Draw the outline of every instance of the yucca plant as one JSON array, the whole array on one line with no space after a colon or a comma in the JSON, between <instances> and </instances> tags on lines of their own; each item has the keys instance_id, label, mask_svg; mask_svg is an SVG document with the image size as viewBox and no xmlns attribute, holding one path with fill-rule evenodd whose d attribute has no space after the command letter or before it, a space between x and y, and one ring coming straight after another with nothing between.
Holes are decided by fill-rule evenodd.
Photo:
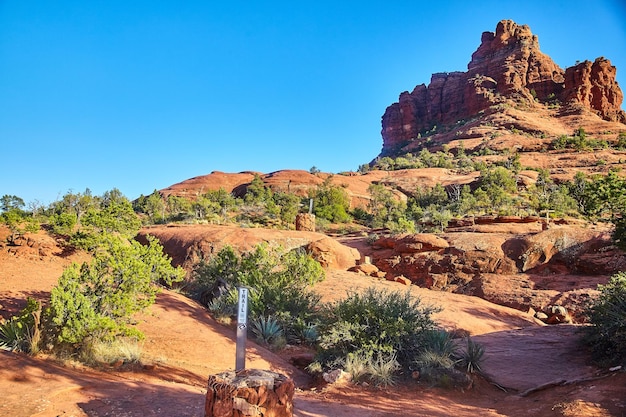
<instances>
[{"instance_id":1,"label":"yucca plant","mask_svg":"<svg viewBox=\"0 0 626 417\"><path fill-rule=\"evenodd\" d=\"M460 353L459 358L459 363L462 369L469 373L482 373L482 368L483 358L485 351L483 346L473 341L468 337L467 340L467 346L465 350Z\"/></svg>"},{"instance_id":2,"label":"yucca plant","mask_svg":"<svg viewBox=\"0 0 626 417\"><path fill-rule=\"evenodd\" d=\"M29 353L36 353L40 341L39 322L41 308L40 303L33 298L29 297L25 308L20 311L16 316L11 317L8 321L4 321L0 323L0 348L7 350L28 352Z\"/></svg>"},{"instance_id":3,"label":"yucca plant","mask_svg":"<svg viewBox=\"0 0 626 417\"><path fill-rule=\"evenodd\" d=\"M396 380L395 379L396 372L402 368L396 358L396 354L380 354L370 360L370 379L373 384L379 387L385 387L395 385Z\"/></svg>"},{"instance_id":4,"label":"yucca plant","mask_svg":"<svg viewBox=\"0 0 626 417\"><path fill-rule=\"evenodd\" d=\"M344 368L346 372L350 374L352 381L359 382L363 380L369 372L370 360L368 356L364 355L360 352L356 353L350 353L346 356Z\"/></svg>"}]
</instances>

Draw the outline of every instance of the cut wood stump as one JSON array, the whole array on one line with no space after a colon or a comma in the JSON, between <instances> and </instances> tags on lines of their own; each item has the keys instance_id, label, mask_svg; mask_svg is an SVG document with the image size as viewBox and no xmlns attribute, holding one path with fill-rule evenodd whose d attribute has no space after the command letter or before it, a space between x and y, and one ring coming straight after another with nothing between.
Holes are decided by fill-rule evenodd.
<instances>
[{"instance_id":1,"label":"cut wood stump","mask_svg":"<svg viewBox=\"0 0 626 417\"><path fill-rule=\"evenodd\" d=\"M293 417L293 396L295 388L293 380L283 375L269 371L252 369L238 372L231 371L209 376L205 407L205 417Z\"/></svg>"}]
</instances>

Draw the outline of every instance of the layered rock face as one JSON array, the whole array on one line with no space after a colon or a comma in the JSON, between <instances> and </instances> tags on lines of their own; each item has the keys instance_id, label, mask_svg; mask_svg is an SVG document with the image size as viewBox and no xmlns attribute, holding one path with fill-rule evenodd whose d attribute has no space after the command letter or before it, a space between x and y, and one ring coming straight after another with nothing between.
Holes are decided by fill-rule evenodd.
<instances>
[{"instance_id":1,"label":"layered rock face","mask_svg":"<svg viewBox=\"0 0 626 417\"><path fill-rule=\"evenodd\" d=\"M435 126L449 124L472 117L494 105L512 100L531 105L557 99L566 106L582 105L606 120L626 123L626 114L621 108L623 94L615 78L616 70L606 58L599 58L593 63L586 61L565 70L554 63L551 58L540 51L537 36L533 35L527 25L519 25L509 20L499 21L495 32L484 32L480 46L472 55L467 72L458 72L433 74L429 85L420 84L411 92L402 92L398 101L387 108L382 118L383 155L394 151L423 135Z\"/></svg>"}]
</instances>

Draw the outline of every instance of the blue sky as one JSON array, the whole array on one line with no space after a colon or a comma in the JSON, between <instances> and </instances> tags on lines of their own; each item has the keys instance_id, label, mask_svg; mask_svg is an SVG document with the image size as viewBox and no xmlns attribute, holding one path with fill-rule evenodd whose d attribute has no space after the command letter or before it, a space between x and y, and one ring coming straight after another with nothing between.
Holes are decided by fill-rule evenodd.
<instances>
[{"instance_id":1,"label":"blue sky","mask_svg":"<svg viewBox=\"0 0 626 417\"><path fill-rule=\"evenodd\" d=\"M124 1L110 0L48 1L0 0L0 141L1 145L0 194L18 195L28 202L51 203L69 191L82 192L88 187L96 196L116 187L130 199L215 170L229 172L317 168L325 172L350 171L371 160L381 151L380 121L386 107L397 100L400 93L422 83L429 83L432 72L465 71L484 31L494 31L498 20L509 19L528 25L539 38L540 48L563 68L604 55L618 68L618 83L626 89L626 7L621 0L521 1L306 1Z\"/></svg>"}]
</instances>

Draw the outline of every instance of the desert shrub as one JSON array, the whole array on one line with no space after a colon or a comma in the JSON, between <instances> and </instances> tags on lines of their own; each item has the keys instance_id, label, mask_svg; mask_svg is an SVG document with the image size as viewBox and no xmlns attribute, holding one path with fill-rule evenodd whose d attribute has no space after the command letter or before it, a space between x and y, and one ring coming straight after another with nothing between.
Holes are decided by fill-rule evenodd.
<instances>
[{"instance_id":1,"label":"desert shrub","mask_svg":"<svg viewBox=\"0 0 626 417\"><path fill-rule=\"evenodd\" d=\"M437 329L425 331L420 351L416 355L412 365L420 372L420 379L439 386L446 386L451 373L457 363L456 345L450 334L445 331Z\"/></svg>"},{"instance_id":2,"label":"desert shrub","mask_svg":"<svg viewBox=\"0 0 626 417\"><path fill-rule=\"evenodd\" d=\"M619 150L626 150L626 132L620 132L615 148Z\"/></svg>"},{"instance_id":3,"label":"desert shrub","mask_svg":"<svg viewBox=\"0 0 626 417\"><path fill-rule=\"evenodd\" d=\"M5 224L12 233L7 238L7 242L10 244L15 244L18 237L27 232L35 232L39 230L40 226L38 222L28 213L17 208L13 208L0 213L0 224Z\"/></svg>"},{"instance_id":4,"label":"desert shrub","mask_svg":"<svg viewBox=\"0 0 626 417\"><path fill-rule=\"evenodd\" d=\"M484 353L484 348L468 338L466 348L460 348L457 342L448 331L440 330L429 330L424 334L422 348L417 354L413 363L415 369L419 371L420 379L433 385L442 387L465 386L471 381L468 374L481 372Z\"/></svg>"},{"instance_id":5,"label":"desert shrub","mask_svg":"<svg viewBox=\"0 0 626 417\"><path fill-rule=\"evenodd\" d=\"M70 213L64 212L62 213L54 214L50 216L48 220L53 232L57 234L69 235L73 232L77 222L76 216Z\"/></svg>"},{"instance_id":6,"label":"desert shrub","mask_svg":"<svg viewBox=\"0 0 626 417\"><path fill-rule=\"evenodd\" d=\"M85 230L92 234L113 233L117 233L127 238L131 238L135 236L141 226L141 221L133 210L132 203L117 190L114 189L103 194L100 206L89 208L81 218L81 224Z\"/></svg>"},{"instance_id":7,"label":"desert shrub","mask_svg":"<svg viewBox=\"0 0 626 417\"><path fill-rule=\"evenodd\" d=\"M587 331L585 340L592 350L593 359L601 365L611 365L626 364L626 272L619 272L611 277L607 285L599 285L600 294L587 311L588 318L591 325Z\"/></svg>"},{"instance_id":8,"label":"desert shrub","mask_svg":"<svg viewBox=\"0 0 626 417\"><path fill-rule=\"evenodd\" d=\"M324 306L320 328L319 350L316 359L318 369L329 369L345 366L349 354L356 355L356 358L389 359L392 355L402 368L408 368L423 342L423 336L426 331L433 329L435 325L430 316L438 309L421 305L420 299L411 297L410 293L390 292L370 288L361 293L352 293L346 298Z\"/></svg>"},{"instance_id":9,"label":"desert shrub","mask_svg":"<svg viewBox=\"0 0 626 417\"><path fill-rule=\"evenodd\" d=\"M415 228L413 224L406 218L407 206L405 202L398 200L391 190L380 184L373 184L368 187L368 191L372 197L368 204L368 210L371 213L368 218L368 225L375 228L385 227L393 230L414 232Z\"/></svg>"},{"instance_id":10,"label":"desert shrub","mask_svg":"<svg viewBox=\"0 0 626 417\"><path fill-rule=\"evenodd\" d=\"M466 350L459 354L453 353L446 349L439 349L443 346L426 346L416 357L414 364L419 373L419 380L435 386L446 388L460 387L465 388L471 384L470 372L480 372L478 367L482 359L483 350L478 344L472 344L473 349L469 354Z\"/></svg>"},{"instance_id":11,"label":"desert shrub","mask_svg":"<svg viewBox=\"0 0 626 417\"><path fill-rule=\"evenodd\" d=\"M194 271L194 281L200 294L210 291L220 279L229 290L214 297L209 307L213 311L222 314L229 314L236 312L237 294L236 287L249 287L248 309L251 319L272 316L283 326L283 330L290 336L303 323L314 323L316 307L319 302L319 296L309 290L309 286L324 279L324 271L320 264L303 250L286 251L279 247L271 247L266 244L259 244L251 251L238 254L229 246L224 247L217 255L200 263Z\"/></svg>"},{"instance_id":12,"label":"desert shrub","mask_svg":"<svg viewBox=\"0 0 626 417\"><path fill-rule=\"evenodd\" d=\"M457 346L452 336L449 332L439 329L434 329L424 332L422 344L422 351L428 351L443 355L452 358L457 356Z\"/></svg>"},{"instance_id":13,"label":"desert shrub","mask_svg":"<svg viewBox=\"0 0 626 417\"><path fill-rule=\"evenodd\" d=\"M310 192L309 197L314 199L313 213L319 218L325 219L333 223L344 223L352 220L349 214L350 202L348 194L343 188L332 184L332 176L330 176L315 190Z\"/></svg>"},{"instance_id":14,"label":"desert shrub","mask_svg":"<svg viewBox=\"0 0 626 417\"><path fill-rule=\"evenodd\" d=\"M120 336L141 337L141 333L132 326L132 315L153 304L158 290L157 283L162 282L166 284L182 280L185 272L180 268L173 268L168 257L163 254L161 245L152 237L148 237L148 243L145 247L136 241L130 241L105 233L99 237L99 244L90 263L85 263L81 266L74 264L64 270L57 286L52 289L49 308L45 310L45 327L47 339L54 349L72 354L79 352L95 341L111 341Z\"/></svg>"},{"instance_id":15,"label":"desert shrub","mask_svg":"<svg viewBox=\"0 0 626 417\"><path fill-rule=\"evenodd\" d=\"M373 245L374 243L380 239L380 237L378 234L374 233L369 233L366 239L366 241L369 245Z\"/></svg>"},{"instance_id":16,"label":"desert shrub","mask_svg":"<svg viewBox=\"0 0 626 417\"><path fill-rule=\"evenodd\" d=\"M424 375L428 375L432 374L434 370L445 369L452 369L455 364L455 360L449 355L445 353L426 349L418 354L414 362L416 366Z\"/></svg>"},{"instance_id":17,"label":"desert shrub","mask_svg":"<svg viewBox=\"0 0 626 417\"><path fill-rule=\"evenodd\" d=\"M575 130L573 136L562 135L552 141L551 145L553 149L561 149L572 148L579 151L598 149L606 149L609 145L607 141L603 140L599 140L587 137L585 130L582 127Z\"/></svg>"}]
</instances>

